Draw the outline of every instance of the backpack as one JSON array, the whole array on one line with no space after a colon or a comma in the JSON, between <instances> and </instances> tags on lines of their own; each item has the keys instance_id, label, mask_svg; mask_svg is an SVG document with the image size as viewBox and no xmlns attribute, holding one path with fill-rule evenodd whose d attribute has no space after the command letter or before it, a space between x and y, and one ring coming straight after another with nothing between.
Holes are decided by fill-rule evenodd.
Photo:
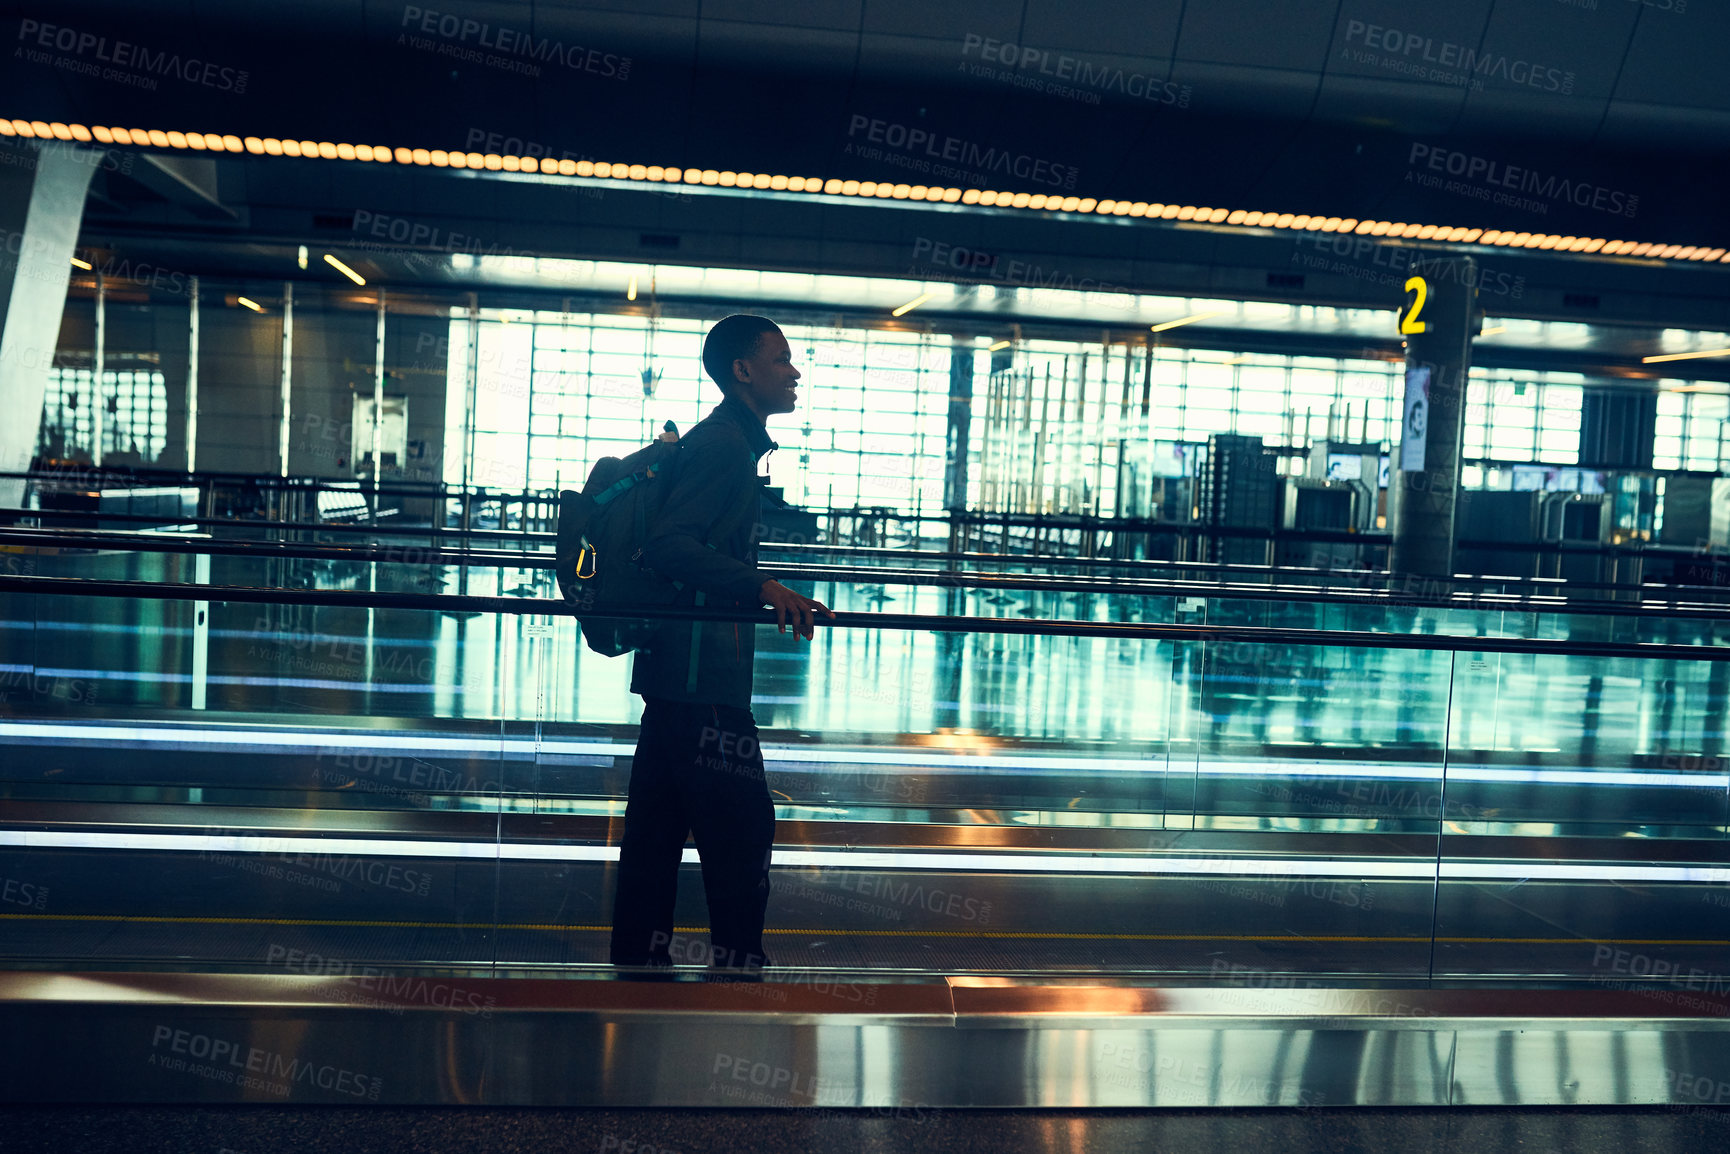
<instances>
[{"instance_id":1,"label":"backpack","mask_svg":"<svg viewBox=\"0 0 1730 1154\"><path fill-rule=\"evenodd\" d=\"M666 422L666 435L622 458L607 456L595 463L581 491L560 492L554 572L562 595L579 620L585 642L595 651L609 657L648 647L662 622L649 619L602 615L604 611L635 606L671 607L684 587L641 566L641 554L649 529L664 506L669 486L665 476L680 446L673 422ZM707 544L711 547L735 527L735 523L747 510L755 491L747 491L736 508L718 522Z\"/></svg>"}]
</instances>

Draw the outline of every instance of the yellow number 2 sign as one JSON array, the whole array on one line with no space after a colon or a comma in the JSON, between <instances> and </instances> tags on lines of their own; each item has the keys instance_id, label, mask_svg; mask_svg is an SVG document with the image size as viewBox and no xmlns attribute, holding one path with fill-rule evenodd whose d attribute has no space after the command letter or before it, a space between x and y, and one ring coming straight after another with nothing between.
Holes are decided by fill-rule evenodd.
<instances>
[{"instance_id":1,"label":"yellow number 2 sign","mask_svg":"<svg viewBox=\"0 0 1730 1154\"><path fill-rule=\"evenodd\" d=\"M1415 294L1408 309L1404 309L1400 317L1399 331L1402 335L1423 333L1427 331L1427 322L1420 319L1427 297L1427 283L1423 277L1415 275L1406 280L1404 288L1407 293Z\"/></svg>"}]
</instances>

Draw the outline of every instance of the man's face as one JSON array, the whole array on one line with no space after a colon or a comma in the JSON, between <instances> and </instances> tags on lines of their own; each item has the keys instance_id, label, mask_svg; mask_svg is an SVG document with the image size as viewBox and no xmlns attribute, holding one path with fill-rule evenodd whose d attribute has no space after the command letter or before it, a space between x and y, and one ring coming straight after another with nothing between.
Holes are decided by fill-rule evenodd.
<instances>
[{"instance_id":1,"label":"man's face","mask_svg":"<svg viewBox=\"0 0 1730 1154\"><path fill-rule=\"evenodd\" d=\"M734 370L738 391L760 414L791 413L796 407L796 385L802 374L792 365L790 348L783 334L778 331L768 331L761 336L752 355L734 360Z\"/></svg>"}]
</instances>

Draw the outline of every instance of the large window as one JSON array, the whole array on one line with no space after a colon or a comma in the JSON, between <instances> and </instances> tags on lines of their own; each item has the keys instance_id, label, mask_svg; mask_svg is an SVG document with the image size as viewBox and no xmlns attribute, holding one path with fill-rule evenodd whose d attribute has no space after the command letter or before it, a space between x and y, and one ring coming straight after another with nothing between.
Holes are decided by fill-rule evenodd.
<instances>
[{"instance_id":1,"label":"large window","mask_svg":"<svg viewBox=\"0 0 1730 1154\"><path fill-rule=\"evenodd\" d=\"M1730 467L1730 398L1720 393L1701 391L1699 386L1668 380L1662 382L1656 403L1654 465L1656 469L1676 469L1720 471Z\"/></svg>"},{"instance_id":2,"label":"large window","mask_svg":"<svg viewBox=\"0 0 1730 1154\"><path fill-rule=\"evenodd\" d=\"M1486 372L1474 369L1469 380L1463 450L1466 457L1520 463L1574 464L1578 463L1584 378L1577 374Z\"/></svg>"},{"instance_id":3,"label":"large window","mask_svg":"<svg viewBox=\"0 0 1730 1154\"><path fill-rule=\"evenodd\" d=\"M668 420L687 431L720 401L720 391L701 369L701 342L712 320L670 319L623 315L483 312L479 321L470 484L494 488L576 488L602 456L627 454L651 440ZM915 513L940 508L952 340L927 334L787 325L784 329L803 377L798 411L770 421L769 433L780 447L763 462L773 482L796 504L828 508L875 506ZM461 445L470 330L466 318L452 320L447 445ZM446 481L463 481L461 452L447 454Z\"/></svg>"},{"instance_id":4,"label":"large window","mask_svg":"<svg viewBox=\"0 0 1730 1154\"><path fill-rule=\"evenodd\" d=\"M104 412L102 422L103 461L112 464L151 464L157 462L167 446L167 397L164 373L155 369L103 371ZM91 460L95 437L97 401L92 392L93 369L59 367L49 368L37 452L48 458Z\"/></svg>"},{"instance_id":5,"label":"large window","mask_svg":"<svg viewBox=\"0 0 1730 1154\"><path fill-rule=\"evenodd\" d=\"M1394 450L1399 434L1404 364L1376 359L1307 357L1115 343L1022 340L1004 349L985 336L788 324L784 327L803 377L798 411L769 423L779 447L763 465L790 502L812 509L886 508L906 514L942 510L950 384L958 360L971 362L973 401L967 499L970 507L1119 515L1123 492L1194 466L1196 447L1215 434L1247 435L1295 452L1281 456L1282 473L1302 471L1300 454L1324 438ZM683 319L624 314L483 310L477 326L470 470L462 470L470 323L460 310L452 316L447 480L498 489L578 487L600 456L627 454L654 438L667 420L686 430L710 412L720 395L701 369L701 343L713 318ZM1584 380L1579 374L1476 369L1469 378L1462 442L1468 461L1577 465ZM1658 400L1656 467L1718 470L1730 464L1730 398L1668 381ZM136 407L109 432L110 444L139 427ZM1464 471L1469 486L1484 475L1475 464Z\"/></svg>"}]
</instances>

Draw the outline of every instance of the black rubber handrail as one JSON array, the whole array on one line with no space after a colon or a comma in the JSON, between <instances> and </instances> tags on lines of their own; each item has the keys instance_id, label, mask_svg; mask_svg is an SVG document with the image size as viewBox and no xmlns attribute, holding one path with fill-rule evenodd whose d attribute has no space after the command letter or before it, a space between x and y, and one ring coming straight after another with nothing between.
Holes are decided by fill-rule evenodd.
<instances>
[{"instance_id":1,"label":"black rubber handrail","mask_svg":"<svg viewBox=\"0 0 1730 1154\"><path fill-rule=\"evenodd\" d=\"M1251 627L1075 621L848 612L818 618L818 625L828 627L1199 642L1261 646L1290 645L1613 658L1730 661L1730 646L1567 641ZM42 595L198 602L273 604L469 613L532 614L573 617L563 600L521 597L291 589L0 575L0 591ZM764 609L724 609L620 605L608 616L680 621L705 620L776 624L775 612Z\"/></svg>"},{"instance_id":2,"label":"black rubber handrail","mask_svg":"<svg viewBox=\"0 0 1730 1154\"><path fill-rule=\"evenodd\" d=\"M1411 585L1411 578L1381 570L1352 570L1193 561L1068 557L1046 554L1010 554L975 551L947 552L908 549L776 542L767 540L758 543L759 552L951 561L960 560L983 564L1024 564L1034 561L1086 569L1132 569L1145 575L1155 571L1219 573L1221 582L1237 575L1245 578L1244 585L1256 584L1251 578L1315 578L1324 581L1321 590L1350 589L1361 592L1361 587L1332 584L1342 580ZM520 531L393 526L381 523L322 523L249 521L224 518L179 518L133 514L102 514L90 511L51 511L0 509L0 525L12 515L37 519L77 518L86 520L205 526L266 531L297 531L420 539L488 539L521 543L553 542L556 534ZM1561 589L1654 595L1665 604L1680 600L1684 592L1694 606L1715 606L1730 598L1730 587L1646 583L1636 584L1493 575L1456 575L1447 580L1454 586L1493 586L1496 596L1556 596ZM1568 601L1591 607L1579 611L1625 615L1620 611L1595 608L1618 603L1605 598L1569 597ZM1377 590L1407 603L1434 604L1434 600L1398 588ZM1708 559L1719 554L1687 550L1674 546L1651 546L1679 558ZM1199 588L1184 595L1256 596L1222 587L1216 592L1190 581ZM1262 588L1315 591L1314 585L1276 585L1269 581ZM321 558L324 554L283 552L276 555ZM154 532L145 538L154 541L174 539ZM513 561L496 563L531 568L540 566ZM499 556L535 556L501 549ZM454 564L461 552L450 552Z\"/></svg>"},{"instance_id":3,"label":"black rubber handrail","mask_svg":"<svg viewBox=\"0 0 1730 1154\"><path fill-rule=\"evenodd\" d=\"M1390 607L1425 606L1450 609L1557 613L1670 620L1724 618L1725 606L1672 599L1654 604L1568 598L1555 591L1432 593L1365 589L1351 586L1235 585L1155 579L806 565L773 565L775 571L789 580L1150 597L1186 597ZM215 539L117 531L0 528L0 543L49 548L115 549L156 553L320 560L359 564L455 565L550 570L556 562L549 551L522 552L439 546L375 546Z\"/></svg>"},{"instance_id":4,"label":"black rubber handrail","mask_svg":"<svg viewBox=\"0 0 1730 1154\"><path fill-rule=\"evenodd\" d=\"M328 532L367 532L382 536L496 537L529 542L553 542L555 532L514 529L479 529L385 522L296 522L103 512L98 510L53 509L0 508L0 523L28 519L76 519L89 521ZM765 540L759 541L759 549L854 553L860 555L915 555L930 559L1041 559L1061 563L1103 567L1155 565L1186 569L1257 573L1331 574L1343 570L1194 560L1133 559L971 551L955 552ZM1389 547L1389 534L1145 522L1118 520L1081 526L1121 533L1153 532L1313 543L1342 543L1374 548ZM1586 542L1502 542L1467 538L1456 542L1456 549L1471 551L1501 551L1680 560L1730 558L1724 549L1645 543L1614 545ZM1500 583L1563 580L1558 578L1477 574L1454 579ZM1348 570L1355 575L1386 579L1391 575L1385 570ZM1637 586L1619 583L1592 583L1593 587L1634 590ZM971 514L994 523L1002 523L992 514ZM834 515L851 516L853 511L841 510ZM1038 518L1052 515L1014 515Z\"/></svg>"}]
</instances>

